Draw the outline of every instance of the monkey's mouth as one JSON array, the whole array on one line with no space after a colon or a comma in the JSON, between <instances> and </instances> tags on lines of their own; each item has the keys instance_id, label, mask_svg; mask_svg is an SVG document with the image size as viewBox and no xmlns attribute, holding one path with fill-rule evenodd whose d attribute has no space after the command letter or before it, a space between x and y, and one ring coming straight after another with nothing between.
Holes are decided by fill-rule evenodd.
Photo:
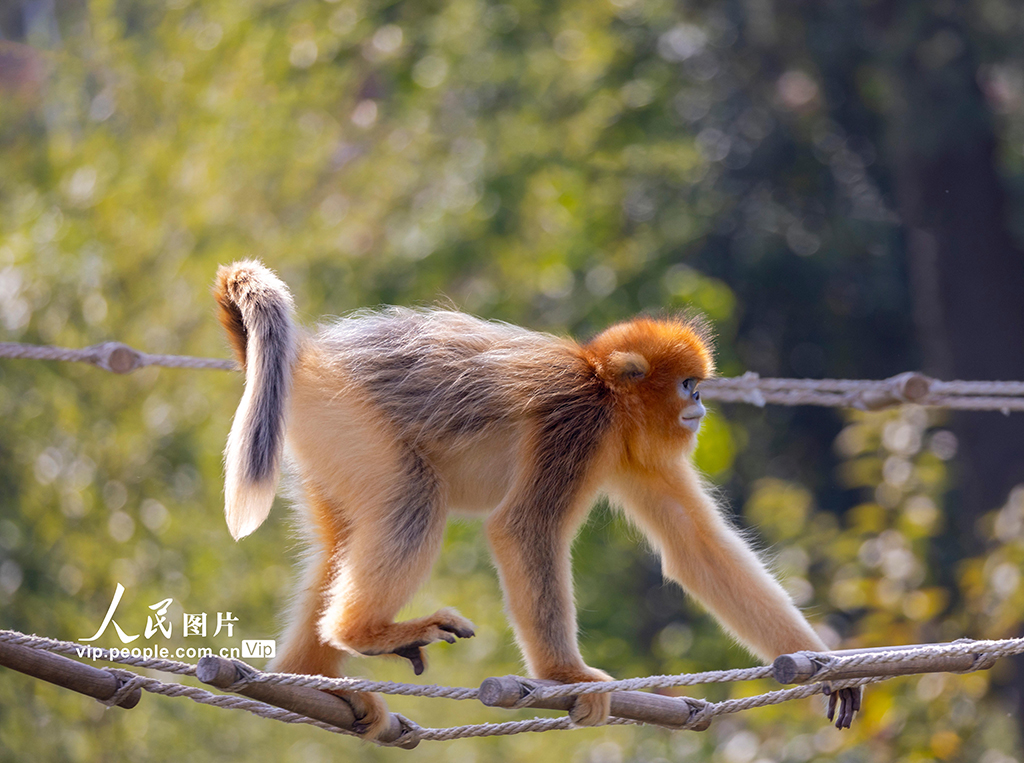
<instances>
[{"instance_id":1,"label":"monkey's mouth","mask_svg":"<svg viewBox=\"0 0 1024 763\"><path fill-rule=\"evenodd\" d=\"M700 427L703 416L702 412L695 415L685 416L680 416L679 423L685 428L695 433Z\"/></svg>"}]
</instances>

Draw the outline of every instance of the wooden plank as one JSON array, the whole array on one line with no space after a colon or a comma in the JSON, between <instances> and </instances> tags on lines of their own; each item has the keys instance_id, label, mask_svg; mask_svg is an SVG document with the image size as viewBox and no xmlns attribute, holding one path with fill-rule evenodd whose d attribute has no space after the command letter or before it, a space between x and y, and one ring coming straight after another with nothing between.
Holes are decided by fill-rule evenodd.
<instances>
[{"instance_id":1,"label":"wooden plank","mask_svg":"<svg viewBox=\"0 0 1024 763\"><path fill-rule=\"evenodd\" d=\"M666 696L634 691L611 692L611 716L672 728L682 728L690 719L695 709L683 698ZM516 676L486 678L480 688L480 701L487 706L509 708L514 707L530 693L531 687L540 686L559 686L558 682L536 679L528 679ZM577 699L575 695L533 700L525 706L547 709L569 711ZM710 724L706 723L691 730L705 730Z\"/></svg>"},{"instance_id":2,"label":"wooden plank","mask_svg":"<svg viewBox=\"0 0 1024 763\"><path fill-rule=\"evenodd\" d=\"M245 696L355 733L357 721L351 705L339 696L314 688L264 682L252 682L231 690ZM214 655L209 655L199 660L195 676L204 683L225 690L242 678L235 664L230 660ZM387 726L377 739L383 742L395 742L402 735L403 727L398 716L391 712ZM419 744L417 739L411 738L399 746L410 749Z\"/></svg>"},{"instance_id":3,"label":"wooden plank","mask_svg":"<svg viewBox=\"0 0 1024 763\"><path fill-rule=\"evenodd\" d=\"M828 680L841 680L867 677L908 675L941 672L959 673L991 667L995 660L982 653L964 653L960 654L923 656L900 661L867 663L856 665L839 666L829 671ZM815 653L797 653L779 656L772 665L775 679L783 684L798 684L813 680L822 669L814 659ZM820 653L822 659L886 652L896 652L913 650L936 645L905 645L896 647L882 647L842 650Z\"/></svg>"},{"instance_id":4,"label":"wooden plank","mask_svg":"<svg viewBox=\"0 0 1024 763\"><path fill-rule=\"evenodd\" d=\"M0 642L0 665L103 701L108 701L116 694L121 685L120 680L113 673L49 652L8 642ZM137 688L125 696L117 705L128 710L137 705L141 697L141 689Z\"/></svg>"}]
</instances>

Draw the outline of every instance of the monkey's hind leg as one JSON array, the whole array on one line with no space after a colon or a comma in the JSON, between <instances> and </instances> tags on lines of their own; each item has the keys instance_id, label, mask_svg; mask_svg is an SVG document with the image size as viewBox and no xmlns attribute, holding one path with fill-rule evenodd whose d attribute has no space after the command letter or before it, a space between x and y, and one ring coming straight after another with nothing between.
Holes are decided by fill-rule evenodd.
<instances>
[{"instance_id":1,"label":"monkey's hind leg","mask_svg":"<svg viewBox=\"0 0 1024 763\"><path fill-rule=\"evenodd\" d=\"M325 605L325 595L330 582L333 563L331 550L344 544L344 527L337 512L326 502L314 495L306 495L306 508L309 513L309 552L304 561L302 575L289 609L286 629L280 640L277 656L268 667L268 671L332 677L342 677L341 666L345 653L320 639L317 624ZM352 708L356 721L354 731L374 739L387 725L389 714L386 703L377 695L372 693L339 690L329 692L346 701Z\"/></svg>"},{"instance_id":2,"label":"monkey's hind leg","mask_svg":"<svg viewBox=\"0 0 1024 763\"><path fill-rule=\"evenodd\" d=\"M327 606L319 623L320 637L334 647L367 655L393 654L408 659L417 675L425 670L424 646L439 641L454 643L457 638L468 638L474 635L474 625L452 608L444 608L431 615L395 623L394 618L426 578L440 549L445 521L441 490L432 468L411 450L403 453L400 468L399 495L391 485L369 495L351 496L352 501L358 501L345 554L338 562L327 596Z\"/></svg>"}]
</instances>

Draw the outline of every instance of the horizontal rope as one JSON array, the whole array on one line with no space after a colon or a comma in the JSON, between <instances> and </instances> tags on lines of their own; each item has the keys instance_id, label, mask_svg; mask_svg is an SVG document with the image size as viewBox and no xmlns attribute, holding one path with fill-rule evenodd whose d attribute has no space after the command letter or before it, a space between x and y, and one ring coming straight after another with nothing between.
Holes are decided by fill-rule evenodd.
<instances>
[{"instance_id":1,"label":"horizontal rope","mask_svg":"<svg viewBox=\"0 0 1024 763\"><path fill-rule=\"evenodd\" d=\"M13 630L0 629L0 641L48 651L73 657L82 657L86 650L92 655L103 655L98 658L110 662L182 675L195 676L196 666L189 663L161 659L134 657L127 655L112 659L109 650L85 644L63 641L35 635L29 635Z\"/></svg>"},{"instance_id":2,"label":"horizontal rope","mask_svg":"<svg viewBox=\"0 0 1024 763\"><path fill-rule=\"evenodd\" d=\"M336 678L298 674L264 672L246 664L246 683L270 683L328 690L362 691L404 696L425 696L458 700L474 700L479 698L479 689L382 681L346 677ZM545 698L626 690L658 689L752 680L772 677L772 666L757 667L683 674L653 676L605 682L582 683L536 688L536 695ZM196 671L195 665L176 661L120 655L112 658L108 649L89 647L98 658L106 661L165 672L194 676ZM0 630L0 641L42 649L74 657L80 656L85 648L82 644L26 634L10 630Z\"/></svg>"},{"instance_id":3,"label":"horizontal rope","mask_svg":"<svg viewBox=\"0 0 1024 763\"><path fill-rule=\"evenodd\" d=\"M854 408L864 410L876 410L907 403L925 406L964 410L1024 411L1024 381L940 381L915 372L909 372L882 380L807 379L763 378L755 373L749 372L741 376L708 380L702 384L703 395L709 400L752 404L761 407L767 404L792 406L805 405Z\"/></svg>"},{"instance_id":4,"label":"horizontal rope","mask_svg":"<svg viewBox=\"0 0 1024 763\"><path fill-rule=\"evenodd\" d=\"M741 376L707 380L702 386L705 399L728 403L744 403L762 407L768 404L788 406L806 405L876 410L906 403L942 408L962 410L1024 411L1024 381L940 381L912 371L882 380L805 379L763 378L755 373L749 372ZM85 362L115 373L128 373L145 366L221 370L230 370L238 367L233 361L211 358L144 353L117 342L108 342L77 350L58 347L7 342L0 344L0 358Z\"/></svg>"},{"instance_id":5,"label":"horizontal rope","mask_svg":"<svg viewBox=\"0 0 1024 763\"><path fill-rule=\"evenodd\" d=\"M145 353L118 342L107 342L80 349L76 349L9 342L2 342L0 346L0 357L19 359L46 360L89 363L109 371L124 374L146 366L222 370L230 370L236 368L235 362L221 359Z\"/></svg>"}]
</instances>

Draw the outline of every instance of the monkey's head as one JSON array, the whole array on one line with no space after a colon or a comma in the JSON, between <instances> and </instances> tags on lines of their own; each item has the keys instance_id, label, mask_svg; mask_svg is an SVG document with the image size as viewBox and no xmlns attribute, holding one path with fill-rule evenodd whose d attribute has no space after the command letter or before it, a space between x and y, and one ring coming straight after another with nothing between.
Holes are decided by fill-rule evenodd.
<instances>
[{"instance_id":1,"label":"monkey's head","mask_svg":"<svg viewBox=\"0 0 1024 763\"><path fill-rule=\"evenodd\" d=\"M653 447L660 452L666 447L693 444L705 411L698 388L700 382L715 375L710 330L702 320L689 318L672 318L666 319L639 318L610 327L583 348L599 376L613 392L616 408L626 435L634 444Z\"/></svg>"}]
</instances>

